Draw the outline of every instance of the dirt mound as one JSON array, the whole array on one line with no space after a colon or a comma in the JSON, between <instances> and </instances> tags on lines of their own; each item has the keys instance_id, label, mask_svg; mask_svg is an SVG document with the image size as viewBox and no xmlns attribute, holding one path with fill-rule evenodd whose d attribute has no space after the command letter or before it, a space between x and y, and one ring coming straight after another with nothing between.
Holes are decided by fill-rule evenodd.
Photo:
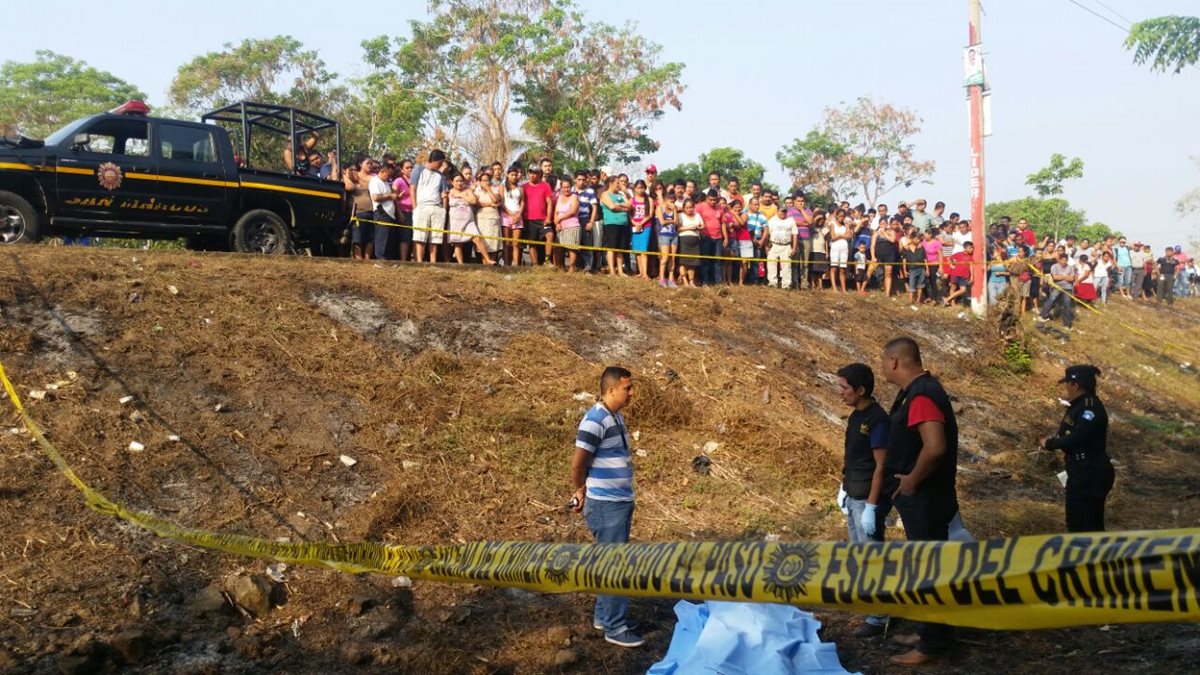
<instances>
[{"instance_id":1,"label":"dirt mound","mask_svg":"<svg viewBox=\"0 0 1200 675\"><path fill-rule=\"evenodd\" d=\"M844 522L833 507L846 411L837 399L835 370L851 360L876 364L880 345L898 334L914 335L959 406L963 444L960 489L966 523L979 538L1061 530L1062 507L1054 457L1032 451L1059 414L1055 381L1066 362L1098 362L1113 419L1112 447L1121 468L1109 515L1114 528L1194 526L1200 513L1198 414L1197 355L1163 349L1165 344L1189 344L1200 312L1189 299L1171 311L1114 301L1114 308L1153 339L1085 313L1071 335L1026 331L1033 373L1021 375L1002 357L997 327L945 310L821 293L785 293L761 288L669 291L635 281L550 273L363 264L331 260L31 247L0 253L0 357L22 392L46 392L28 406L80 473L112 497L189 525L289 539L374 540L423 544L505 539L587 541L582 521L564 508L570 449L579 415L592 403L601 366L619 361L635 370L637 394L628 415L635 442L639 501L633 534L638 540L778 536L785 540L844 537ZM638 672L663 655L673 624L670 602L634 602L634 615L648 630L648 649L612 650L589 627L591 598L417 583L412 589L388 579L305 569L267 570L266 565L165 542L90 512L19 428L4 424L0 568L11 602L0 635L0 670L55 672L124 663L133 672L503 672ZM1060 672L1084 668L1096 650L1093 629L1014 634L967 631L968 643L942 670L1007 673L1034 658ZM1105 635L1109 668L1131 670L1191 663L1185 628L1117 627ZM826 630L850 668L879 669L890 651L849 637L857 618L823 611ZM260 617L241 616L228 600L237 591L276 603ZM707 476L691 469L701 453L711 461ZM880 383L878 397L887 403L895 390Z\"/></svg>"}]
</instances>

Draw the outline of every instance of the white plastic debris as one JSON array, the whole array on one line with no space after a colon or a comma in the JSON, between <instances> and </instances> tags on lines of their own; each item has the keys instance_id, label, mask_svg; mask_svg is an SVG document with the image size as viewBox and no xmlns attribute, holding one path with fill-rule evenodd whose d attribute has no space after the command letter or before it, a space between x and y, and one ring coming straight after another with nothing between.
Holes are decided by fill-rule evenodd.
<instances>
[{"instance_id":1,"label":"white plastic debris","mask_svg":"<svg viewBox=\"0 0 1200 675\"><path fill-rule=\"evenodd\" d=\"M637 448L635 452L635 454L639 457L646 457L648 453L647 452L647 451L641 448Z\"/></svg>"},{"instance_id":2,"label":"white plastic debris","mask_svg":"<svg viewBox=\"0 0 1200 675\"><path fill-rule=\"evenodd\" d=\"M640 430L636 430L632 433L632 437L634 441L639 441L640 439Z\"/></svg>"},{"instance_id":3,"label":"white plastic debris","mask_svg":"<svg viewBox=\"0 0 1200 675\"><path fill-rule=\"evenodd\" d=\"M351 467L357 464L357 460L347 455L342 454L339 458L342 464L348 467Z\"/></svg>"},{"instance_id":4,"label":"white plastic debris","mask_svg":"<svg viewBox=\"0 0 1200 675\"><path fill-rule=\"evenodd\" d=\"M119 403L123 405L131 402L134 400L134 396L130 395L126 395L119 399Z\"/></svg>"},{"instance_id":5,"label":"white plastic debris","mask_svg":"<svg viewBox=\"0 0 1200 675\"><path fill-rule=\"evenodd\" d=\"M181 441L181 437L179 435L175 434L171 434L169 435L168 436L168 440L172 442L177 442Z\"/></svg>"},{"instance_id":6,"label":"white plastic debris","mask_svg":"<svg viewBox=\"0 0 1200 675\"><path fill-rule=\"evenodd\" d=\"M595 399L594 395L588 392L578 392L573 395L573 399L578 402L591 401Z\"/></svg>"},{"instance_id":7,"label":"white plastic debris","mask_svg":"<svg viewBox=\"0 0 1200 675\"><path fill-rule=\"evenodd\" d=\"M706 455L716 451L719 447L719 443L712 441L707 441L703 447L703 451Z\"/></svg>"},{"instance_id":8,"label":"white plastic debris","mask_svg":"<svg viewBox=\"0 0 1200 675\"><path fill-rule=\"evenodd\" d=\"M406 576L396 576L392 582L392 586L398 588L411 588L413 584L412 579Z\"/></svg>"},{"instance_id":9,"label":"white plastic debris","mask_svg":"<svg viewBox=\"0 0 1200 675\"><path fill-rule=\"evenodd\" d=\"M415 461L409 460L402 460L402 468L406 470L414 469L420 466L420 463Z\"/></svg>"},{"instance_id":10,"label":"white plastic debris","mask_svg":"<svg viewBox=\"0 0 1200 675\"><path fill-rule=\"evenodd\" d=\"M298 617L292 621L291 628L294 638L300 638L300 628L302 623Z\"/></svg>"},{"instance_id":11,"label":"white plastic debris","mask_svg":"<svg viewBox=\"0 0 1200 675\"><path fill-rule=\"evenodd\" d=\"M173 285L169 285L168 290L171 295L178 295L179 291L177 287Z\"/></svg>"},{"instance_id":12,"label":"white plastic debris","mask_svg":"<svg viewBox=\"0 0 1200 675\"><path fill-rule=\"evenodd\" d=\"M46 398L47 394L46 390L31 390L29 393L29 398L35 400L42 400Z\"/></svg>"},{"instance_id":13,"label":"white plastic debris","mask_svg":"<svg viewBox=\"0 0 1200 675\"><path fill-rule=\"evenodd\" d=\"M144 451L145 447L142 443L135 441L131 441L128 447L129 451L139 452Z\"/></svg>"},{"instance_id":14,"label":"white plastic debris","mask_svg":"<svg viewBox=\"0 0 1200 675\"><path fill-rule=\"evenodd\" d=\"M1068 475L1065 470L1058 473L1057 476L1061 484L1065 487L1068 479Z\"/></svg>"},{"instance_id":15,"label":"white plastic debris","mask_svg":"<svg viewBox=\"0 0 1200 675\"><path fill-rule=\"evenodd\" d=\"M551 301L545 296L540 297L541 302L545 304L549 310L553 310L556 308L556 304Z\"/></svg>"},{"instance_id":16,"label":"white plastic debris","mask_svg":"<svg viewBox=\"0 0 1200 675\"><path fill-rule=\"evenodd\" d=\"M214 407L214 412L218 413L222 412L225 408L224 404L222 403L217 403Z\"/></svg>"},{"instance_id":17,"label":"white plastic debris","mask_svg":"<svg viewBox=\"0 0 1200 675\"><path fill-rule=\"evenodd\" d=\"M285 579L284 573L287 569L287 564L280 562L276 562L267 566L266 573L272 580L278 583L283 583Z\"/></svg>"}]
</instances>

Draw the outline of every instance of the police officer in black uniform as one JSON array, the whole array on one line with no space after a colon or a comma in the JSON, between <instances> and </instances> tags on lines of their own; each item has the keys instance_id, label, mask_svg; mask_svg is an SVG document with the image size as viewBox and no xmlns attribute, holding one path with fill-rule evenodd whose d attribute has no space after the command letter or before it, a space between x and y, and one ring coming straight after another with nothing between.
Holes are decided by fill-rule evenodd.
<instances>
[{"instance_id":1,"label":"police officer in black uniform","mask_svg":"<svg viewBox=\"0 0 1200 675\"><path fill-rule=\"evenodd\" d=\"M1115 473L1107 451L1108 416L1104 405L1095 393L1100 370L1092 365L1074 365L1067 368L1059 383L1063 385L1063 398L1070 402L1056 435L1041 439L1040 446L1048 450L1062 450L1065 457L1067 475L1066 496L1066 522L1068 532L1096 532L1105 530L1104 519L1105 500L1114 483Z\"/></svg>"}]
</instances>

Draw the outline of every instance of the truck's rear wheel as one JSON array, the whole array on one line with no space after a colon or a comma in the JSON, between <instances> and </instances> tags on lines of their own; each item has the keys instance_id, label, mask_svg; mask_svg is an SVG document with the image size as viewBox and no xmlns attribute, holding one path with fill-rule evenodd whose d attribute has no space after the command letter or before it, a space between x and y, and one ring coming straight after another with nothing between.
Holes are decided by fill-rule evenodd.
<instances>
[{"instance_id":1,"label":"truck's rear wheel","mask_svg":"<svg viewBox=\"0 0 1200 675\"><path fill-rule=\"evenodd\" d=\"M274 212L263 209L257 209L248 212L241 217L234 226L232 236L232 243L235 251L240 252L276 255L289 254L293 252L293 245L290 230L284 221Z\"/></svg>"},{"instance_id":2,"label":"truck's rear wheel","mask_svg":"<svg viewBox=\"0 0 1200 675\"><path fill-rule=\"evenodd\" d=\"M40 229L38 215L33 206L21 196L11 192L0 191L0 244L19 244L32 243L38 241L40 237Z\"/></svg>"}]
</instances>

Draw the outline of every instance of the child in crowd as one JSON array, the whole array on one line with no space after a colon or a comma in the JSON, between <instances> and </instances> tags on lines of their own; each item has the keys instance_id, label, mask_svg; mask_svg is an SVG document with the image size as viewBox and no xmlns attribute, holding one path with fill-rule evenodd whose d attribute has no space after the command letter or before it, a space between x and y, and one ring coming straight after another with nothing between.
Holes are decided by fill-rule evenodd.
<instances>
[{"instance_id":1,"label":"child in crowd","mask_svg":"<svg viewBox=\"0 0 1200 675\"><path fill-rule=\"evenodd\" d=\"M868 243L864 241L859 241L854 255L855 271L854 280L858 295L866 295L867 283L868 279L867 272L869 260L867 249Z\"/></svg>"}]
</instances>

